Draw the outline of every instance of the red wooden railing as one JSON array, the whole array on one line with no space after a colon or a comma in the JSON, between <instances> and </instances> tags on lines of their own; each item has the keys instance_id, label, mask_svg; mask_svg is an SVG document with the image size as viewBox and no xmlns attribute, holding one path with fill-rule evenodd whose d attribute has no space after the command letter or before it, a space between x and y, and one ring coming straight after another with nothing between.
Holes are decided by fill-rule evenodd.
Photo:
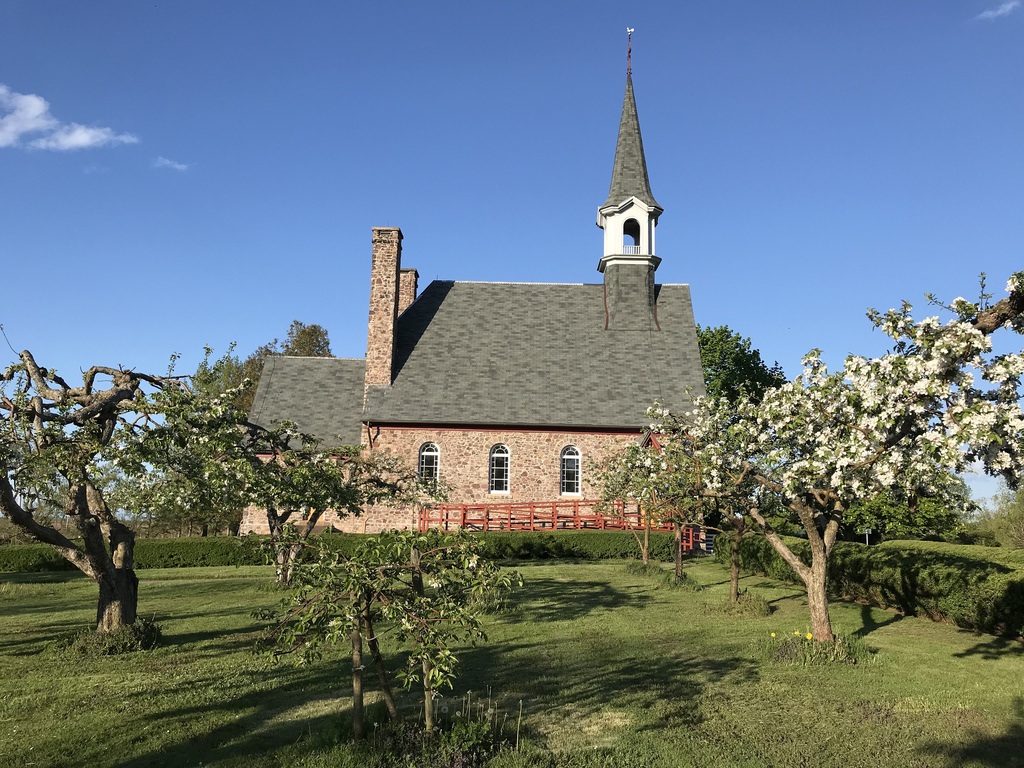
<instances>
[{"instance_id":1,"label":"red wooden railing","mask_svg":"<svg viewBox=\"0 0 1024 768\"><path fill-rule=\"evenodd\" d=\"M441 504L422 508L419 514L418 528L421 532L433 528L445 530L461 529L483 531L539 531L595 529L604 530L642 530L645 524L636 508L628 509L621 502L613 510L599 511L599 501L579 499L571 500L520 502L499 502L468 504ZM687 525L682 529L683 551L691 551L700 546L701 530L699 526ZM674 531L672 523L651 526L653 531Z\"/></svg>"}]
</instances>

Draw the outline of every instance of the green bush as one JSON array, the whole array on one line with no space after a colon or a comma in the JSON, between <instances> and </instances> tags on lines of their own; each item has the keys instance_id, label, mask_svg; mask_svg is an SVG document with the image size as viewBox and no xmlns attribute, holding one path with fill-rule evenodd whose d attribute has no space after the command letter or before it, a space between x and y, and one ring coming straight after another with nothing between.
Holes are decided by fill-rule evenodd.
<instances>
[{"instance_id":1,"label":"green bush","mask_svg":"<svg viewBox=\"0 0 1024 768\"><path fill-rule=\"evenodd\" d=\"M640 557L640 549L633 535L627 531L585 531L534 532L489 532L476 534L482 541L482 554L493 559L510 560L585 559L589 560L612 559L632 559ZM674 534L666 532L652 532L650 542L650 559L668 561L673 559L673 548Z\"/></svg>"},{"instance_id":2,"label":"green bush","mask_svg":"<svg viewBox=\"0 0 1024 768\"><path fill-rule=\"evenodd\" d=\"M765 537L747 533L739 542L739 564L743 569L766 575L781 582L798 582L797 575L786 561L782 559ZM789 537L782 537L788 547L805 562L811 564L811 553L806 541ZM732 547L715 547L715 561L729 565Z\"/></svg>"},{"instance_id":3,"label":"green bush","mask_svg":"<svg viewBox=\"0 0 1024 768\"><path fill-rule=\"evenodd\" d=\"M723 606L723 613L759 618L769 616L772 612L772 606L764 596L758 593L745 590L738 594L737 602L726 601Z\"/></svg>"},{"instance_id":4,"label":"green bush","mask_svg":"<svg viewBox=\"0 0 1024 768\"><path fill-rule=\"evenodd\" d=\"M632 559L640 557L640 549L633 535L627 531L559 531L555 532L488 532L475 534L482 542L481 555L495 560L608 559ZM135 565L136 569L245 565L260 565L269 562L263 549L268 537L251 535L239 538L229 536L188 538L138 539L135 546ZM73 566L49 546L42 544L0 545L0 572L29 572L73 570ZM312 541L333 551L351 555L365 536L361 534L328 533L314 537ZM652 560L672 561L674 533L652 532L649 553Z\"/></svg>"},{"instance_id":5,"label":"green bush","mask_svg":"<svg viewBox=\"0 0 1024 768\"><path fill-rule=\"evenodd\" d=\"M671 571L663 571L660 576L661 585L671 589L693 592L698 592L704 589L703 585L698 582L695 578L685 571L681 573L677 576L675 572Z\"/></svg>"},{"instance_id":6,"label":"green bush","mask_svg":"<svg viewBox=\"0 0 1024 768\"><path fill-rule=\"evenodd\" d=\"M56 651L74 657L91 657L116 655L154 649L163 637L160 626L150 619L139 619L134 623L109 632L98 632L92 629L84 629L54 644Z\"/></svg>"},{"instance_id":7,"label":"green bush","mask_svg":"<svg viewBox=\"0 0 1024 768\"><path fill-rule=\"evenodd\" d=\"M915 549L926 551L953 554L968 558L989 560L1018 568L1024 567L1024 549L1014 549L998 547L993 547L983 544L950 543L918 540L891 540L877 545L884 549L894 548L899 549Z\"/></svg>"},{"instance_id":8,"label":"green bush","mask_svg":"<svg viewBox=\"0 0 1024 768\"><path fill-rule=\"evenodd\" d=\"M15 572L28 573L54 571L75 570L74 566L50 546L43 544L9 544L0 546L0 572Z\"/></svg>"},{"instance_id":9,"label":"green bush","mask_svg":"<svg viewBox=\"0 0 1024 768\"><path fill-rule=\"evenodd\" d=\"M871 660L871 650L857 637L837 636L832 642L816 642L807 636L797 632L793 634L777 636L773 632L771 637L762 643L761 653L767 659L778 663L805 665L854 664Z\"/></svg>"},{"instance_id":10,"label":"green bush","mask_svg":"<svg viewBox=\"0 0 1024 768\"><path fill-rule=\"evenodd\" d=\"M625 566L625 571L631 575L654 577L660 577L666 572L660 563L654 562L644 563L639 560L629 560Z\"/></svg>"},{"instance_id":11,"label":"green bush","mask_svg":"<svg viewBox=\"0 0 1024 768\"><path fill-rule=\"evenodd\" d=\"M830 594L880 607L895 609L907 615L920 615L952 623L965 628L1017 637L1024 634L1024 564L1018 565L1012 553L999 553L998 560L989 555L999 550L937 542L896 542L870 547L861 544L842 542L836 544L830 559L827 576ZM741 564L744 570L760 573L780 580L797 583L797 577L764 537L749 535L742 538L740 550ZM808 542L798 539L787 539L787 543L799 557L809 562ZM716 558L724 562L728 559L725 546L716 550Z\"/></svg>"},{"instance_id":12,"label":"green bush","mask_svg":"<svg viewBox=\"0 0 1024 768\"><path fill-rule=\"evenodd\" d=\"M254 548L245 546L245 539L226 537L147 539L138 539L135 546L135 565L136 569L195 567L263 564L262 555Z\"/></svg>"}]
</instances>

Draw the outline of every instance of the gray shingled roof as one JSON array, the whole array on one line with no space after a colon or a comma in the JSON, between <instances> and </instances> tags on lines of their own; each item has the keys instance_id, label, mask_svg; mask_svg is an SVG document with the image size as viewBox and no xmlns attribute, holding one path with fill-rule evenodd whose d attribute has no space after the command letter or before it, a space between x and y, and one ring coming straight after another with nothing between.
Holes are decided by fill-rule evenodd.
<instances>
[{"instance_id":1,"label":"gray shingled roof","mask_svg":"<svg viewBox=\"0 0 1024 768\"><path fill-rule=\"evenodd\" d=\"M258 424L271 427L283 420L294 421L301 431L318 437L327 445L358 445L362 442L361 421L365 359L353 359L280 356L273 355L266 358L249 417Z\"/></svg>"},{"instance_id":2,"label":"gray shingled roof","mask_svg":"<svg viewBox=\"0 0 1024 768\"><path fill-rule=\"evenodd\" d=\"M370 422L630 428L646 426L645 409L656 400L679 410L705 390L688 285L657 285L659 330L605 330L604 288L601 284L577 285L481 283L434 281L398 319L393 386L371 389L364 417Z\"/></svg>"},{"instance_id":3,"label":"gray shingled roof","mask_svg":"<svg viewBox=\"0 0 1024 768\"><path fill-rule=\"evenodd\" d=\"M619 129L609 194L602 208L609 205L617 205L634 196L650 206L661 208L655 200L650 187L631 76L627 74L627 83Z\"/></svg>"}]
</instances>

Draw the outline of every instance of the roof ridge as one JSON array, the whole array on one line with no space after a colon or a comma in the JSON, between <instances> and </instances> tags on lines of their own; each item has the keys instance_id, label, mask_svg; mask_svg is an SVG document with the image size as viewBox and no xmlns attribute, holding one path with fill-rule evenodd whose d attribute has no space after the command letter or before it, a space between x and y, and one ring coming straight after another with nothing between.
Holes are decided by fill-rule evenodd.
<instances>
[{"instance_id":1,"label":"roof ridge","mask_svg":"<svg viewBox=\"0 0 1024 768\"><path fill-rule=\"evenodd\" d=\"M599 283L577 283L521 281L485 281L460 280L456 281L447 281L454 283L484 285L516 285L559 286L573 286L602 285Z\"/></svg>"},{"instance_id":2,"label":"roof ridge","mask_svg":"<svg viewBox=\"0 0 1024 768\"><path fill-rule=\"evenodd\" d=\"M282 353L276 353L269 356L275 358L286 358L308 360L350 361L365 361L364 357L323 356L317 355L313 356L299 355L290 355Z\"/></svg>"}]
</instances>

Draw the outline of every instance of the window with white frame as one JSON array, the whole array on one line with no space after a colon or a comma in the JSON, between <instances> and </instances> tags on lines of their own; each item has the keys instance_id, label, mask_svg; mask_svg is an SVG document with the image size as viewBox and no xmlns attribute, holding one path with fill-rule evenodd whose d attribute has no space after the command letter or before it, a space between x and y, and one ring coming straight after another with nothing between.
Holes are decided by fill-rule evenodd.
<instances>
[{"instance_id":1,"label":"window with white frame","mask_svg":"<svg viewBox=\"0 0 1024 768\"><path fill-rule=\"evenodd\" d=\"M421 481L436 484L439 479L439 449L436 443L431 442L427 442L420 447L418 465L418 475Z\"/></svg>"},{"instance_id":2,"label":"window with white frame","mask_svg":"<svg viewBox=\"0 0 1024 768\"><path fill-rule=\"evenodd\" d=\"M510 450L505 444L497 444L490 450L489 469L489 493L509 493L510 466Z\"/></svg>"},{"instance_id":3,"label":"window with white frame","mask_svg":"<svg viewBox=\"0 0 1024 768\"><path fill-rule=\"evenodd\" d=\"M579 448L571 445L563 448L560 458L560 494L565 495L578 495L581 491L581 460Z\"/></svg>"}]
</instances>

